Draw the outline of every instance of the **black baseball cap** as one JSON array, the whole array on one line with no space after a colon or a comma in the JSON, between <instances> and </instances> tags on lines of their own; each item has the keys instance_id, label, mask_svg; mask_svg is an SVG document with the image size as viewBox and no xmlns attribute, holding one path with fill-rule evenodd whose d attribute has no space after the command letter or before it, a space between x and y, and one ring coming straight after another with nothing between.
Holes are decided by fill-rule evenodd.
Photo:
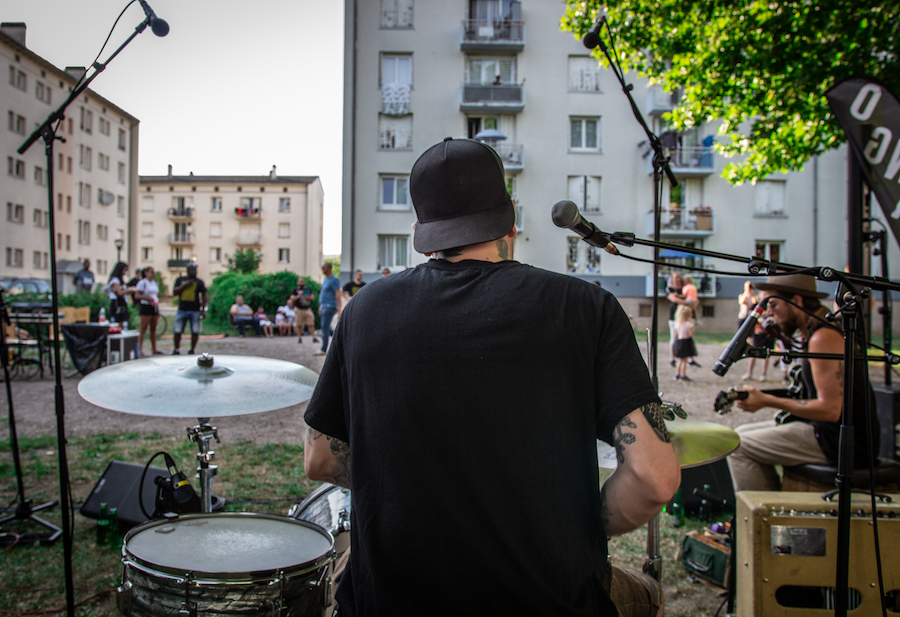
<instances>
[{"instance_id":1,"label":"black baseball cap","mask_svg":"<svg viewBox=\"0 0 900 617\"><path fill-rule=\"evenodd\" d=\"M498 155L490 146L476 140L447 138L429 149L414 163L410 178L410 193L417 216L414 238L414 249L421 253L428 253L495 240L509 233L515 224L515 212L512 200L507 192L503 165Z\"/></svg>"}]
</instances>

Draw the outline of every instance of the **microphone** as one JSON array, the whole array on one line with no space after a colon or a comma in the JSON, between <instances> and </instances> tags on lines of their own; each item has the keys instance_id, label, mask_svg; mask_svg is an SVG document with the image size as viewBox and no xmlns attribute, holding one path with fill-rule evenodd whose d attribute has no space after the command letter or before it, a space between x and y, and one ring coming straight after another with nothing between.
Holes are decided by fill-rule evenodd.
<instances>
[{"instance_id":1,"label":"microphone","mask_svg":"<svg viewBox=\"0 0 900 617\"><path fill-rule=\"evenodd\" d=\"M741 359L748 345L746 340L754 330L754 326L759 322L767 304L769 298L765 298L754 307L715 364L712 371L719 376L724 376L727 372L733 363Z\"/></svg>"},{"instance_id":2,"label":"microphone","mask_svg":"<svg viewBox=\"0 0 900 617\"><path fill-rule=\"evenodd\" d=\"M184 506L191 503L194 500L198 500L197 495L184 474L178 470L174 461L168 453L164 453L164 457L170 474L169 482L173 491L173 496L177 504Z\"/></svg>"},{"instance_id":3,"label":"microphone","mask_svg":"<svg viewBox=\"0 0 900 617\"><path fill-rule=\"evenodd\" d=\"M583 37L583 43L586 48L593 49L599 46L604 49L600 34L603 25L606 21L606 16L601 17Z\"/></svg>"},{"instance_id":4,"label":"microphone","mask_svg":"<svg viewBox=\"0 0 900 617\"><path fill-rule=\"evenodd\" d=\"M618 250L610 241L610 236L602 232L591 222L585 219L580 213L576 204L569 200L561 200L552 207L551 217L554 224L558 227L570 229L591 245L602 249L608 253L614 255L619 254Z\"/></svg>"},{"instance_id":5,"label":"microphone","mask_svg":"<svg viewBox=\"0 0 900 617\"><path fill-rule=\"evenodd\" d=\"M169 26L167 22L157 17L153 10L150 7L145 0L138 0L148 18L151 29L154 34L159 37L165 37L169 32Z\"/></svg>"}]
</instances>

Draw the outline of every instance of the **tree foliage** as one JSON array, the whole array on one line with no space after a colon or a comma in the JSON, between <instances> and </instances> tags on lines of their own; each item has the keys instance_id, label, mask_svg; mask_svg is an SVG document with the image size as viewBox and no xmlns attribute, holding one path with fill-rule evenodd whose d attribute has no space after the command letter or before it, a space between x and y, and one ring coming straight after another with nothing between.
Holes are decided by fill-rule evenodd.
<instances>
[{"instance_id":1,"label":"tree foliage","mask_svg":"<svg viewBox=\"0 0 900 617\"><path fill-rule=\"evenodd\" d=\"M253 273L227 272L216 277L210 286L207 319L213 324L223 327L227 325L231 306L238 295L243 296L245 303L255 311L261 305L274 323L277 308L285 304L296 285L298 275L287 270L275 273L262 275ZM318 325L318 318L317 314L320 284L306 277L306 288L312 290L316 298L312 307Z\"/></svg>"},{"instance_id":2,"label":"tree foliage","mask_svg":"<svg viewBox=\"0 0 900 617\"><path fill-rule=\"evenodd\" d=\"M238 249L233 256L225 255L226 261L226 269L231 272L236 272L246 274L255 273L258 269L260 261L260 254L252 248L248 248L243 250Z\"/></svg>"},{"instance_id":3,"label":"tree foliage","mask_svg":"<svg viewBox=\"0 0 900 617\"><path fill-rule=\"evenodd\" d=\"M682 99L670 118L676 128L683 129L721 119L719 150L727 156L745 155L740 162L727 165L724 176L732 182L754 181L774 172L800 169L811 156L839 146L846 139L828 106L823 92L846 76L865 75L876 77L897 93L900 82L900 64L898 60L900 4L897 0L604 0L569 0L560 26L581 39L605 8L616 50L626 71L633 70L672 91L682 89ZM602 51L594 51L606 63Z\"/></svg>"}]
</instances>

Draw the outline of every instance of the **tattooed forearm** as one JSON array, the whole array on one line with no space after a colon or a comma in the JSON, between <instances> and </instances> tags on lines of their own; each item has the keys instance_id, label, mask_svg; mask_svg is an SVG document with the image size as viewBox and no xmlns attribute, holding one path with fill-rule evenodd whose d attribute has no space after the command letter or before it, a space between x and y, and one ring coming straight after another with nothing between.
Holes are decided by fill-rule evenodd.
<instances>
[{"instance_id":1,"label":"tattooed forearm","mask_svg":"<svg viewBox=\"0 0 900 617\"><path fill-rule=\"evenodd\" d=\"M644 416L652 428L657 437L662 441L666 443L671 443L671 438L666 427L662 410L660 404L656 403L652 403L642 407L641 410Z\"/></svg>"},{"instance_id":2,"label":"tattooed forearm","mask_svg":"<svg viewBox=\"0 0 900 617\"><path fill-rule=\"evenodd\" d=\"M349 488L351 462L350 449L348 443L323 433L310 428L307 433L306 441L307 447L312 448L314 442L323 438L328 442L329 450L331 456L330 463L328 467L328 475L327 479L334 484Z\"/></svg>"},{"instance_id":3,"label":"tattooed forearm","mask_svg":"<svg viewBox=\"0 0 900 617\"><path fill-rule=\"evenodd\" d=\"M635 442L635 438L634 434L626 431L627 428L636 429L637 425L632 422L627 416L616 425L614 441L614 445L616 449L618 464L624 464L624 452L626 444L631 444Z\"/></svg>"}]
</instances>

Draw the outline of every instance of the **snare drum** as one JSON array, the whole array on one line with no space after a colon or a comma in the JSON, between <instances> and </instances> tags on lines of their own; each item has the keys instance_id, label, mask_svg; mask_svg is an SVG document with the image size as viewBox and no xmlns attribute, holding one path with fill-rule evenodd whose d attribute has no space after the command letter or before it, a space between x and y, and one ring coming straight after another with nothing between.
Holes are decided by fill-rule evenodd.
<instances>
[{"instance_id":1,"label":"snare drum","mask_svg":"<svg viewBox=\"0 0 900 617\"><path fill-rule=\"evenodd\" d=\"M334 539L334 550L338 558L350 547L350 536L351 490L331 484L325 483L312 492L298 505L294 505L289 511L289 517L315 524L329 531Z\"/></svg>"},{"instance_id":2,"label":"snare drum","mask_svg":"<svg viewBox=\"0 0 900 617\"><path fill-rule=\"evenodd\" d=\"M213 513L183 516L177 519L152 521L134 528L126 536L122 550L123 584L118 590L117 603L122 615L140 617L147 616L235 614L259 617L289 616L294 617L321 617L332 599L330 575L333 561L333 541L329 533L314 524L280 516L250 513Z\"/></svg>"}]
</instances>

